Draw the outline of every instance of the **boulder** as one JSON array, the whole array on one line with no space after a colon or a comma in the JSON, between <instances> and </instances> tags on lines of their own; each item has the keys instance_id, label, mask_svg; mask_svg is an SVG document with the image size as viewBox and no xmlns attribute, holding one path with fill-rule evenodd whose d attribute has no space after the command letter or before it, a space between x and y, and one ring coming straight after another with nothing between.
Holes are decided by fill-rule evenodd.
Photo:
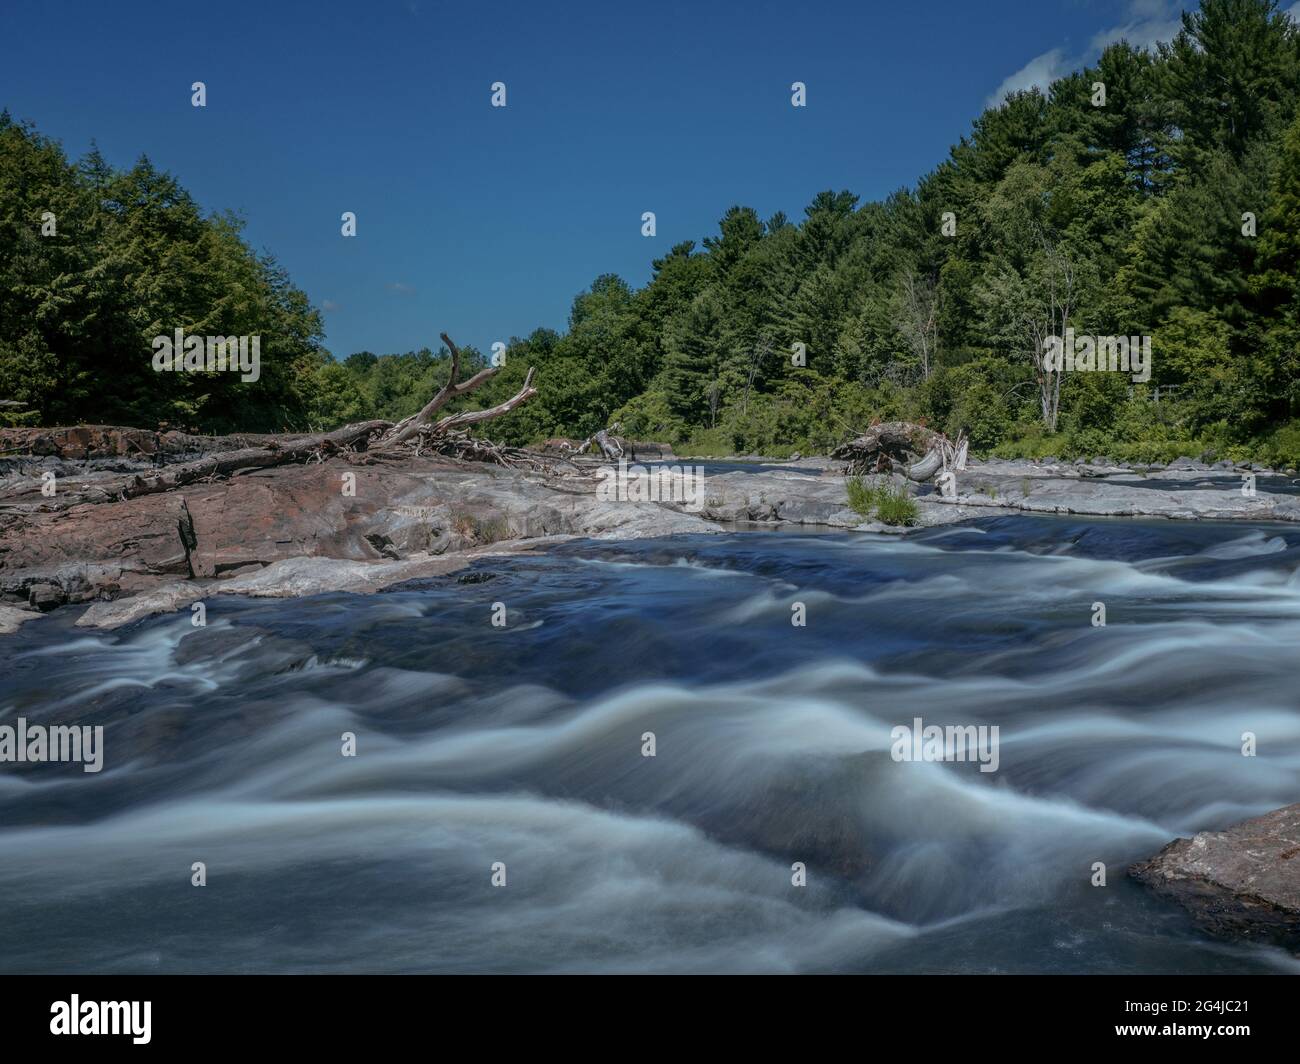
<instances>
[{"instance_id":1,"label":"boulder","mask_svg":"<svg viewBox=\"0 0 1300 1064\"><path fill-rule=\"evenodd\" d=\"M1129 874L1158 893L1184 906L1200 928L1218 937L1272 943L1300 954L1300 802L1218 831L1207 831L1171 842L1152 858L1130 867Z\"/></svg>"},{"instance_id":2,"label":"boulder","mask_svg":"<svg viewBox=\"0 0 1300 1064\"><path fill-rule=\"evenodd\" d=\"M67 596L59 585L50 583L33 583L28 588L28 601L33 608L45 612L56 608L65 602Z\"/></svg>"}]
</instances>

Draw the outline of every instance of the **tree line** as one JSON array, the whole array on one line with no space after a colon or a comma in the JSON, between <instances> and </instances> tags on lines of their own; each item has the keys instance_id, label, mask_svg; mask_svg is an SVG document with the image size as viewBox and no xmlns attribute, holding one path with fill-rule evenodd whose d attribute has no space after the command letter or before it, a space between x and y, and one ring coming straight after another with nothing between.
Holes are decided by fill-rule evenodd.
<instances>
[{"instance_id":1,"label":"tree line","mask_svg":"<svg viewBox=\"0 0 1300 1064\"><path fill-rule=\"evenodd\" d=\"M935 170L880 202L861 203L849 190L820 192L798 221L736 205L723 215L716 235L678 244L653 262L652 278L638 289L607 273L574 299L565 331L542 329L510 341L503 370L468 402L489 405L516 391L528 366L537 366L539 395L491 430L513 444L554 436L580 437L618 421L625 436L668 440L693 453L823 452L876 418L914 418L1003 454L1097 455L1153 460L1206 451L1300 465L1300 29L1270 0L1205 0L1173 40L1147 50L1113 43L1091 67L987 109ZM446 351L332 358L322 349L320 317L273 260L249 251L232 216L204 217L177 182L147 164L116 174L95 153L75 166L35 130L0 117L0 395L26 401L40 421L188 422L207 429L319 427L412 413L446 374ZM263 379L248 386L205 374L151 374L140 343L178 321L190 332L263 335ZM1043 368L1043 339L1068 329L1086 335L1151 337L1151 380L1136 383L1123 372L1053 374ZM33 221L48 209L59 219L59 238L42 238Z\"/></svg>"}]
</instances>

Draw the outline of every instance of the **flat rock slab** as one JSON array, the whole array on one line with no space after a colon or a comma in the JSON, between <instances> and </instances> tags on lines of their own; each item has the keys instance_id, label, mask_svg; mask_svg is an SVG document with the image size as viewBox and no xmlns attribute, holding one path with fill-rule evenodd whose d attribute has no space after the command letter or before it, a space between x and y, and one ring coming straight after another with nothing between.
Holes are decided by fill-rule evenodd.
<instances>
[{"instance_id":1,"label":"flat rock slab","mask_svg":"<svg viewBox=\"0 0 1300 1064\"><path fill-rule=\"evenodd\" d=\"M42 615L34 610L26 610L6 605L0 605L0 634L12 634L18 631L21 625L31 620L38 618Z\"/></svg>"},{"instance_id":2,"label":"flat rock slab","mask_svg":"<svg viewBox=\"0 0 1300 1064\"><path fill-rule=\"evenodd\" d=\"M137 461L153 445L157 451L198 446L195 438L92 427L56 431L51 453L12 461L63 464L0 471L0 605L47 612L65 604L96 604L83 623L108 626L178 609L215 593L302 594L386 586L392 573L419 572L429 559L463 555L492 544L564 536L623 539L723 531L725 527L808 525L882 533L901 533L848 508L847 481L823 459L753 469L706 473L701 492L679 492L659 501L611 500L600 490L599 463L587 463L580 473L551 474L429 456L334 455L319 463L250 467L220 479L121 500L124 473L94 466L95 462ZM932 489L917 499L917 526L929 527L997 513L1030 513L1300 521L1300 495L1201 488L1201 471L1164 471L1158 487L1127 482L1082 477L1074 466L976 462L957 476L957 498L947 499ZM44 473L56 472L56 494L43 496ZM0 619L0 634L16 632L19 619ZM65 455L110 455L73 461Z\"/></svg>"},{"instance_id":3,"label":"flat rock slab","mask_svg":"<svg viewBox=\"0 0 1300 1064\"><path fill-rule=\"evenodd\" d=\"M1192 837L1175 840L1150 859L1130 867L1130 875L1187 909L1201 928L1219 937L1274 943L1300 954L1300 802L1216 832L1201 832Z\"/></svg>"}]
</instances>

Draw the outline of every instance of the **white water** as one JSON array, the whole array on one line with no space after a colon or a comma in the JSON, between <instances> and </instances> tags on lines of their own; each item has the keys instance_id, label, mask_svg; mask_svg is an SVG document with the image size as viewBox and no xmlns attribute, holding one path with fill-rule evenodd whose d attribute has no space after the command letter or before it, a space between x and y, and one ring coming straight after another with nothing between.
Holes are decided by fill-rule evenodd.
<instances>
[{"instance_id":1,"label":"white water","mask_svg":"<svg viewBox=\"0 0 1300 1064\"><path fill-rule=\"evenodd\" d=\"M1190 582L1173 574L1190 563L1236 564L1286 555L1286 538L1251 530L1139 563L1007 549L943 551L951 540L752 536L682 549L680 542L526 561L493 581L358 598L230 603L198 634L183 617L161 619L121 635L69 636L6 658L17 691L0 715L107 723L105 772L0 771L0 910L10 915L0 954L3 970L1300 971L1278 951L1216 943L1125 878L1124 867L1178 835L1227 824L1300 798L1300 720L1294 676L1300 605L1293 567L1244 569ZM1001 767L891 761L889 729L919 715L929 723L998 724ZM502 598L517 618L505 633L489 628L486 605ZM789 625L791 600L806 603L808 628ZM358 735L359 757L340 757L342 733ZM1091 627L1090 605L1107 601L1108 626ZM208 886L190 886L191 862L207 863ZM507 887L490 885L494 861L506 862ZM808 887L791 886L793 862L807 865ZM1256 734L1259 756L1241 756L1245 731ZM1108 886L1090 885L1096 861L1107 864ZM643 733L656 734L657 756L641 756Z\"/></svg>"}]
</instances>

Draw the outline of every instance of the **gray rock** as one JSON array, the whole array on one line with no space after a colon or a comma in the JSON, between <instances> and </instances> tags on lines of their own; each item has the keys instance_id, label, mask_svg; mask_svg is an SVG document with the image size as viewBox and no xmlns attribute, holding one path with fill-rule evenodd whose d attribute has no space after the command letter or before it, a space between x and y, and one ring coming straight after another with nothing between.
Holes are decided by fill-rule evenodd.
<instances>
[{"instance_id":1,"label":"gray rock","mask_svg":"<svg viewBox=\"0 0 1300 1064\"><path fill-rule=\"evenodd\" d=\"M95 628L115 628L158 614L175 612L187 608L194 602L203 598L206 592L206 582L188 581L183 583L178 582L151 589L135 595L114 601L103 601L94 603L76 620L76 626Z\"/></svg>"},{"instance_id":2,"label":"gray rock","mask_svg":"<svg viewBox=\"0 0 1300 1064\"><path fill-rule=\"evenodd\" d=\"M0 634L12 634L18 631L19 626L41 615L33 610L23 609L7 605L0 605Z\"/></svg>"},{"instance_id":3,"label":"gray rock","mask_svg":"<svg viewBox=\"0 0 1300 1064\"><path fill-rule=\"evenodd\" d=\"M68 597L59 585L50 583L34 583L28 587L29 602L32 607L43 612L54 609L63 604Z\"/></svg>"},{"instance_id":4,"label":"gray rock","mask_svg":"<svg viewBox=\"0 0 1300 1064\"><path fill-rule=\"evenodd\" d=\"M417 575L438 559L457 565L485 550L513 551L577 536L618 539L723 531L723 523L787 523L882 532L848 507L842 463L805 458L798 467L821 477L783 469L707 475L702 498L693 502L615 501L597 495L599 462L581 462L585 475L547 475L428 456L378 464L337 456L321 464L282 466L167 493L49 510L29 485L15 490L10 523L0 530L0 599L18 607L96 602L80 623L97 626L125 623L153 613L184 609L199 597L224 593L291 595L331 590L369 591ZM933 490L916 499L921 527L995 514L1017 512L1109 516L1300 521L1300 498L1261 490L1253 499L1209 483L1186 458L1155 487L1088 463L1045 469L1047 461L1016 460L978 461L957 474L957 499L945 499ZM343 496L337 486L343 470L356 474L356 496Z\"/></svg>"},{"instance_id":5,"label":"gray rock","mask_svg":"<svg viewBox=\"0 0 1300 1064\"><path fill-rule=\"evenodd\" d=\"M1198 833L1190 839L1178 838L1149 860L1133 865L1129 875L1186 908L1200 928L1219 937L1272 943L1294 951L1300 951L1300 802L1219 831Z\"/></svg>"}]
</instances>

